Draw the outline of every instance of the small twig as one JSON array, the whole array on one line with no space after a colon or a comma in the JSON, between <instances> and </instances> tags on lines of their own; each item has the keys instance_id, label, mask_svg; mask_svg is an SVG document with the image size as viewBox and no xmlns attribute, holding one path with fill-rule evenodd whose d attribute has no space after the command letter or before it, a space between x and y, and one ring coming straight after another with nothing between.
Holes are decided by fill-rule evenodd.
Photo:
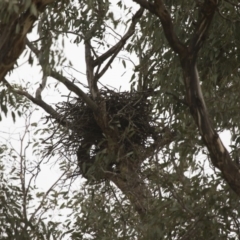
<instances>
[{"instance_id":1,"label":"small twig","mask_svg":"<svg viewBox=\"0 0 240 240\"><path fill-rule=\"evenodd\" d=\"M41 208L45 200L49 194L54 188L57 184L62 178L66 173L68 171L64 171L61 175L52 185L44 195L40 203L36 209L31 216L29 220L29 222L33 221L33 220L37 213Z\"/></svg>"},{"instance_id":2,"label":"small twig","mask_svg":"<svg viewBox=\"0 0 240 240\"><path fill-rule=\"evenodd\" d=\"M123 37L119 34L112 28L107 24L105 22L106 27L113 31L115 35L116 34L118 37L119 35L119 39L117 40L119 40ZM117 36L112 36L115 37Z\"/></svg>"}]
</instances>

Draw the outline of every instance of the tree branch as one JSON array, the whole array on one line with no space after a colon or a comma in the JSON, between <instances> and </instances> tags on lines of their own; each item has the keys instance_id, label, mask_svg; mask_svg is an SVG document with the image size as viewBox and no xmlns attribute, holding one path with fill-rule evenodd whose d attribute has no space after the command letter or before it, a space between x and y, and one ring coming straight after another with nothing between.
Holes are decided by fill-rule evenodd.
<instances>
[{"instance_id":1,"label":"tree branch","mask_svg":"<svg viewBox=\"0 0 240 240\"><path fill-rule=\"evenodd\" d=\"M107 59L113 55L117 55L122 48L125 44L128 39L133 35L135 31L135 27L138 21L141 17L144 11L143 7L142 9L141 7L134 15L132 18L132 22L128 30L117 44L116 44L106 52L99 57L95 60L94 59L93 65L94 67L100 65Z\"/></svg>"},{"instance_id":2,"label":"tree branch","mask_svg":"<svg viewBox=\"0 0 240 240\"><path fill-rule=\"evenodd\" d=\"M91 39L89 39L85 41L85 56L86 68L86 72L88 84L91 94L93 97L93 99L96 99L98 95L98 92L97 81L94 76L93 58L91 54Z\"/></svg>"},{"instance_id":3,"label":"tree branch","mask_svg":"<svg viewBox=\"0 0 240 240\"><path fill-rule=\"evenodd\" d=\"M240 173L238 165L232 160L228 151L223 144L218 134L214 128L211 120L208 113L202 93L201 87L199 83L199 79L197 69L195 63L192 62L192 59L182 61L182 66L184 74L184 79L186 91L186 99L190 109L190 112L198 128L203 141L209 151L212 164L221 171L223 177L235 193L240 197Z\"/></svg>"},{"instance_id":4,"label":"tree branch","mask_svg":"<svg viewBox=\"0 0 240 240\"><path fill-rule=\"evenodd\" d=\"M120 174L109 174L108 179L112 181L127 197L143 221L144 221L145 218L151 206L150 202L153 200L152 194L151 193L147 187L144 182L137 173L135 169L133 171L129 166L125 166L122 168L125 168L125 172L121 172Z\"/></svg>"},{"instance_id":5,"label":"tree branch","mask_svg":"<svg viewBox=\"0 0 240 240\"><path fill-rule=\"evenodd\" d=\"M189 106L191 114L198 128L203 140L209 151L212 164L222 172L224 178L236 194L240 197L240 173L239 168L235 162L231 158L229 153L223 144L219 136L213 126L210 118L207 109L203 96L201 87L199 82L199 78L196 63L198 53L201 48L206 37L210 25L217 7L218 1L216 0L205 0L200 6L200 16L189 48L183 45L178 39L173 30L173 26L170 15L164 5L162 0L155 0L154 4L144 0L133 0L159 17L163 27L165 35L170 45L175 52L179 54L185 83L187 105Z\"/></svg>"},{"instance_id":6,"label":"tree branch","mask_svg":"<svg viewBox=\"0 0 240 240\"><path fill-rule=\"evenodd\" d=\"M73 92L79 97L83 99L83 100L94 112L98 112L98 107L93 100L92 100L79 88L65 77L58 73L58 72L51 70L50 72L50 76L54 78L65 85L69 90ZM27 45L35 55L39 58L40 51L29 41L27 39L26 43Z\"/></svg>"},{"instance_id":7,"label":"tree branch","mask_svg":"<svg viewBox=\"0 0 240 240\"><path fill-rule=\"evenodd\" d=\"M95 76L96 81L98 81L104 74L108 69L115 58L125 44L128 39L133 35L135 31L135 27L139 19L142 15L144 11L143 8L140 8L135 14L132 19L132 22L127 32L126 33L119 42L105 53L100 57L97 60L96 59L94 64L98 65L100 66L105 60L111 56L110 60L108 62L101 71L100 73Z\"/></svg>"},{"instance_id":8,"label":"tree branch","mask_svg":"<svg viewBox=\"0 0 240 240\"><path fill-rule=\"evenodd\" d=\"M170 46L173 50L175 52L181 56L185 53L187 49L185 45L179 40L175 32L174 31L174 27L172 21L171 16L164 4L162 0L155 0L153 4L145 0L132 0L142 6L143 8L147 9L152 13L156 15L160 20L164 31L165 36Z\"/></svg>"},{"instance_id":9,"label":"tree branch","mask_svg":"<svg viewBox=\"0 0 240 240\"><path fill-rule=\"evenodd\" d=\"M64 126L68 126L69 125L63 118L63 116L62 116L55 111L52 107L40 99L35 98L28 93L24 91L13 88L4 77L3 82L8 89L13 92L19 95L27 97L27 98L35 104L39 106L45 110L48 113L62 125Z\"/></svg>"},{"instance_id":10,"label":"tree branch","mask_svg":"<svg viewBox=\"0 0 240 240\"><path fill-rule=\"evenodd\" d=\"M48 196L51 191L53 191L53 190L59 182L67 172L67 170L63 172L60 176L51 186L43 196L41 201L40 202L38 206L32 214L29 219L29 222L33 221L35 217L38 212L42 207L44 203L44 202Z\"/></svg>"},{"instance_id":11,"label":"tree branch","mask_svg":"<svg viewBox=\"0 0 240 240\"><path fill-rule=\"evenodd\" d=\"M51 71L50 74L50 76L54 78L65 85L69 90L75 93L78 97L82 98L85 103L97 114L99 109L96 103L90 98L79 88L65 77L58 73L54 71Z\"/></svg>"},{"instance_id":12,"label":"tree branch","mask_svg":"<svg viewBox=\"0 0 240 240\"><path fill-rule=\"evenodd\" d=\"M54 2L54 0L32 0L32 2L29 7L29 8L22 12L14 16L14 21L9 25L1 26L1 31L2 33L0 37L0 81L2 81L8 71L12 69L14 64L21 54L25 47L26 36L31 30L35 21L37 20L37 16L34 15L31 10L32 5L36 5L35 6L38 12L42 12L48 4ZM20 30L16 33L17 26L20 26Z\"/></svg>"},{"instance_id":13,"label":"tree branch","mask_svg":"<svg viewBox=\"0 0 240 240\"><path fill-rule=\"evenodd\" d=\"M217 0L205 0L203 4L201 5L200 6L199 13L199 17L194 34L192 38L191 44L190 47L190 51L193 55L193 58L196 59L198 53L202 46L205 39L207 35L207 32L212 21L215 11L217 10L218 2Z\"/></svg>"}]
</instances>

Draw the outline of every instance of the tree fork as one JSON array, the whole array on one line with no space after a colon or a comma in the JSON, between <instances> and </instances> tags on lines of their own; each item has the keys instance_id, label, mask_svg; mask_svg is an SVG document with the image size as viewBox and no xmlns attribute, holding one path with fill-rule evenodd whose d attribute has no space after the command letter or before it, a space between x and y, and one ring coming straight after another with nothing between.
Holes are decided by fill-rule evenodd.
<instances>
[{"instance_id":1,"label":"tree fork","mask_svg":"<svg viewBox=\"0 0 240 240\"><path fill-rule=\"evenodd\" d=\"M236 194L240 196L240 170L236 163L231 158L229 153L225 147L216 131L213 127L205 103L199 81L198 73L196 64L199 50L201 49L206 37L213 18L218 6L218 0L206 0L199 4L199 16L193 36L191 37L190 46L187 46L180 41L175 33L172 18L165 5L163 0L155 0L153 4L146 0L132 0L158 17L161 22L165 37L173 51L179 55L180 63L182 67L186 91L186 99L190 109L190 112L196 124L204 142L209 151L212 164L222 172L224 178L228 183L230 187L234 190Z\"/></svg>"}]
</instances>

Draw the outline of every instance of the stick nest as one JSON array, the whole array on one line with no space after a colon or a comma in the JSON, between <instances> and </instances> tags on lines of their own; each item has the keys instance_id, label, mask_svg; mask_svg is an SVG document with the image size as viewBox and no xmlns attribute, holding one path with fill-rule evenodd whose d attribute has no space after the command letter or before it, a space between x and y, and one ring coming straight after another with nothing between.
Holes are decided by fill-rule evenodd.
<instances>
[{"instance_id":1,"label":"stick nest","mask_svg":"<svg viewBox=\"0 0 240 240\"><path fill-rule=\"evenodd\" d=\"M101 90L101 98L97 100L97 104L102 105L100 104L103 100L105 102L107 117L106 116L108 127L117 128L118 136L117 136L119 143L124 144L131 152L131 146L136 146L136 145L144 147L153 141L158 135L156 131L157 125L153 112L153 106L149 100L150 92L116 92L108 90ZM65 116L65 118L70 124L69 128L71 133L65 136L69 137L64 138L62 144L67 146L68 151L71 150L76 151L81 144L82 148L86 147L86 151L89 151L89 146L94 146L94 149L91 155L94 156L99 149L106 136L104 136L103 131L97 123L94 117L93 111L80 99L76 99L58 104L57 110L61 115Z\"/></svg>"}]
</instances>

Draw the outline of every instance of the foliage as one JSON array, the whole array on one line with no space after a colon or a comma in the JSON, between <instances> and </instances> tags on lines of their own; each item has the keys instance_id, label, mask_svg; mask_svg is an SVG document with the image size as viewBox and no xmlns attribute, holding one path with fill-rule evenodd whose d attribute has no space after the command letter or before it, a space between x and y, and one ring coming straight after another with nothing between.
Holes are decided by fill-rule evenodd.
<instances>
[{"instance_id":1,"label":"foliage","mask_svg":"<svg viewBox=\"0 0 240 240\"><path fill-rule=\"evenodd\" d=\"M33 113L32 111L28 110L23 113L22 118L25 118L25 125L22 132L19 133L20 137L17 141L12 138L4 144L1 142L1 160L0 179L1 177L0 192L1 206L0 210L1 214L0 221L0 233L1 239L60 239L63 234L63 227L58 229L59 222L55 221L51 221L51 218L49 210L53 211L58 205L61 200L61 191L57 190L57 187L62 178L61 176L51 187L49 182L49 189L45 192L38 188L36 181L41 173L40 166L42 161L39 158L39 149L36 151L31 160L29 159L30 153L36 146L34 142L30 142L30 134L34 129L30 123ZM48 221L45 221L46 216L48 216Z\"/></svg>"},{"instance_id":2,"label":"foliage","mask_svg":"<svg viewBox=\"0 0 240 240\"><path fill-rule=\"evenodd\" d=\"M3 87L0 96L0 107L6 115L9 107L15 120L15 112L23 107L25 113L30 107L31 102L46 111L44 123L35 130L36 137L30 136L28 148L39 158L38 162L31 161L25 152L14 158L13 147L2 145L1 159L0 204L0 229L2 239L16 239L20 236L26 239L231 239L239 238L239 198L240 194L239 157L239 43L240 6L237 0L229 1L183 1L141 0L113 2L109 0L55 1L40 0L36 1L9 1L2 1L5 11L0 20L0 32L5 33L10 25L12 30L0 46L6 50L0 54L0 69ZM56 164L61 174L58 182L45 192L40 192L33 182L22 181L22 176L39 179L38 169L46 164L46 160ZM12 81L16 68L15 61L22 51L29 68L41 68L42 79L33 79L33 83ZM68 211L63 218L50 220L48 215L54 209ZM219 136L219 132L230 138L231 144L225 148ZM58 96L54 103L43 95L47 93L52 94L57 92ZM127 90L117 90L121 85L122 78L128 80ZM28 120L25 125L27 130L38 125ZM14 168L7 165L6 161L12 161ZM3 75L13 68L11 75ZM22 148L26 140L21 138ZM39 207L32 209L36 202ZM9 39L11 46L5 45ZM24 184L29 184L27 191ZM24 165L24 175L21 169Z\"/></svg>"}]
</instances>

